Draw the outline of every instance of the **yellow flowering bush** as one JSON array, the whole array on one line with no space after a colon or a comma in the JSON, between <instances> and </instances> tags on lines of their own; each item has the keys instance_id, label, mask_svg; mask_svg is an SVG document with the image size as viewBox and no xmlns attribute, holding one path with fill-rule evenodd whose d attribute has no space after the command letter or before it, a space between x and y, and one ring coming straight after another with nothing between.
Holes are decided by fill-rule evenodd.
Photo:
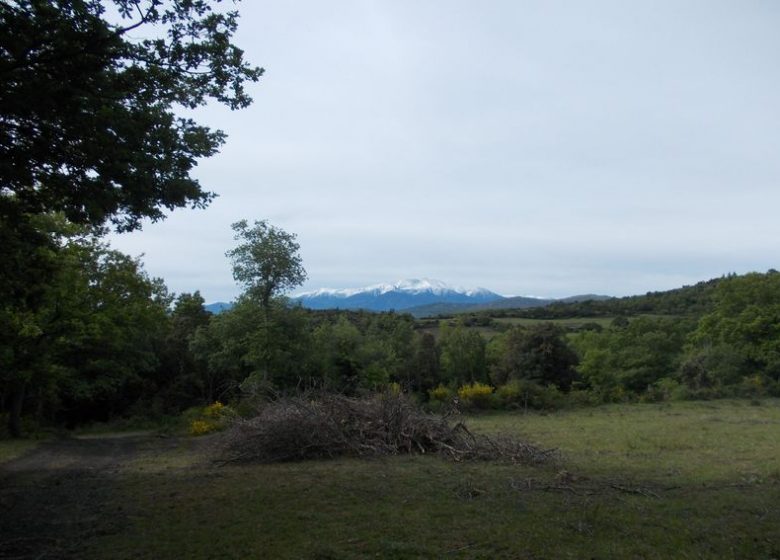
<instances>
[{"instance_id":1,"label":"yellow flowering bush","mask_svg":"<svg viewBox=\"0 0 780 560\"><path fill-rule=\"evenodd\" d=\"M458 389L458 397L464 404L478 408L489 408L491 405L494 388L491 386L477 382L464 385Z\"/></svg>"},{"instance_id":2,"label":"yellow flowering bush","mask_svg":"<svg viewBox=\"0 0 780 560\"><path fill-rule=\"evenodd\" d=\"M231 408L218 401L217 401L203 408L191 409L189 414L184 414L191 419L189 426L189 433L194 436L199 436L223 429L230 415L235 413Z\"/></svg>"},{"instance_id":3,"label":"yellow flowering bush","mask_svg":"<svg viewBox=\"0 0 780 560\"><path fill-rule=\"evenodd\" d=\"M219 401L215 401L214 403L205 407L204 412L204 416L210 418L217 419L222 417L225 411L225 405Z\"/></svg>"},{"instance_id":4,"label":"yellow flowering bush","mask_svg":"<svg viewBox=\"0 0 780 560\"><path fill-rule=\"evenodd\" d=\"M449 388L445 386L440 384L435 388L428 391L430 400L433 401L444 402L448 401L453 397L452 392Z\"/></svg>"},{"instance_id":5,"label":"yellow flowering bush","mask_svg":"<svg viewBox=\"0 0 780 560\"><path fill-rule=\"evenodd\" d=\"M202 420L195 420L191 422L190 429L190 434L194 436L198 436L207 434L216 430L217 426L213 423L208 421Z\"/></svg>"}]
</instances>

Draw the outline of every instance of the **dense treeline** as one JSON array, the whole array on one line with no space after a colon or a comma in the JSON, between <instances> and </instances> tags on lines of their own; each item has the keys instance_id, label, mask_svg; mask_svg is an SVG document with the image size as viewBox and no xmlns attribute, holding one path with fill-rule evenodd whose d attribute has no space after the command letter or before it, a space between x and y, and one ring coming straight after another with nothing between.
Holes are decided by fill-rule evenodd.
<instances>
[{"instance_id":1,"label":"dense treeline","mask_svg":"<svg viewBox=\"0 0 780 560\"><path fill-rule=\"evenodd\" d=\"M606 328L569 330L552 322L508 327L487 337L480 331L486 322L469 317L440 322L435 328L406 314L309 310L289 305L280 272L301 262L286 260L275 273L261 267L247 273L246 263L262 258L262 254L229 251L245 291L231 310L215 315L205 312L199 293L172 296L160 280L149 278L137 260L110 249L96 231L72 225L57 214L31 220L29 234L41 237L27 256L4 267L0 349L0 414L5 415L11 433L21 433L20 420L66 426L132 415L149 416L171 414L217 401L237 402L314 387L354 394L395 386L436 407L458 402L467 407L552 407L575 403L780 394L780 273L733 276L701 284L681 300L680 290L668 298L672 309L688 311L678 317L620 316ZM295 238L262 222L236 229L239 247L263 245L265 251L297 257ZM28 239L3 226L3 246L10 257L20 254ZM653 294L646 307L637 297L632 304L638 310L652 309L664 297ZM704 298L708 301L706 313L699 313ZM583 304L570 304L578 314ZM305 273L297 268L298 282Z\"/></svg>"}]
</instances>

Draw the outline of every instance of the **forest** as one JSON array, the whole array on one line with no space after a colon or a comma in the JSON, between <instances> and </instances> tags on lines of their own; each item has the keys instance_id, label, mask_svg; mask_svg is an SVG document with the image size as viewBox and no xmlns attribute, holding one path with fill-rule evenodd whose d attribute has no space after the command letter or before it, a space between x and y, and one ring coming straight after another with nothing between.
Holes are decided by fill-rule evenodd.
<instances>
[{"instance_id":1,"label":"forest","mask_svg":"<svg viewBox=\"0 0 780 560\"><path fill-rule=\"evenodd\" d=\"M729 276L668 292L598 302L572 303L510 313L465 315L419 320L400 312L312 311L291 304L284 294L302 282L306 275L295 236L263 221L234 224L236 247L227 250L243 292L232 309L213 315L205 310L199 293L170 294L162 280L148 277L140 261L111 249L98 232L74 225L60 214L46 214L29 221L35 235L47 241L45 247L31 248L27 239L4 230L3 248L26 257L19 270L47 281L31 285L21 278L4 297L0 407L7 435L128 418L159 419L218 402L249 410L256 401L316 388L351 395L363 395L396 387L433 411L456 404L465 409L552 409L622 402L780 396L780 275L776 271Z\"/></svg>"}]
</instances>

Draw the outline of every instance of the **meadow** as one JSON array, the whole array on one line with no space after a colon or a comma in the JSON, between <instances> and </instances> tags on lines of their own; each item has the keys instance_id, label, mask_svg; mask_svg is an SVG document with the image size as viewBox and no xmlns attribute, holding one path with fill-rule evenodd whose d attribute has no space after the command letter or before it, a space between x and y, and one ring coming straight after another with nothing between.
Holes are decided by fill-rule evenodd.
<instances>
[{"instance_id":1,"label":"meadow","mask_svg":"<svg viewBox=\"0 0 780 560\"><path fill-rule=\"evenodd\" d=\"M726 401L615 405L551 413L493 413L466 418L472 429L486 433L515 433L541 446L558 448L561 457L553 464L537 467L491 462L455 463L432 456L403 456L370 460L346 459L265 465L214 465L211 452L217 437L137 439L118 464L101 464L105 472L90 480L90 491L99 493L101 514L94 517L98 528L58 539L62 547L84 558L470 558L778 558L780 550L780 400ZM39 473L26 472L15 476L36 477L40 492L46 492ZM112 446L114 456L121 456L122 447ZM57 510L69 510L60 497Z\"/></svg>"}]
</instances>

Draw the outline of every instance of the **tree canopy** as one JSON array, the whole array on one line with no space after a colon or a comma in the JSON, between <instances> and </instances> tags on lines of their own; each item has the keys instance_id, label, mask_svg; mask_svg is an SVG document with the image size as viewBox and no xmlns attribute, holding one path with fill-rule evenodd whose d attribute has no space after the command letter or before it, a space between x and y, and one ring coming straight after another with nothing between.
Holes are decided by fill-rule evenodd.
<instances>
[{"instance_id":1,"label":"tree canopy","mask_svg":"<svg viewBox=\"0 0 780 560\"><path fill-rule=\"evenodd\" d=\"M271 298L301 285L307 277L299 252L299 244L295 241L296 236L272 225L265 221L256 221L251 227L245 219L231 225L235 233L235 240L240 242L238 246L226 253L233 263L233 275L236 281L244 285L248 296L257 298L264 308L268 309Z\"/></svg>"},{"instance_id":2,"label":"tree canopy","mask_svg":"<svg viewBox=\"0 0 780 560\"><path fill-rule=\"evenodd\" d=\"M185 206L204 207L213 197L190 174L198 159L213 155L224 140L224 134L176 114L178 108L193 109L214 100L233 109L244 108L252 101L243 86L259 79L263 70L247 64L240 48L230 43L237 26L237 12L217 10L220 0L11 0L0 3L0 211L4 214L60 211L75 223L98 225L110 222L122 231L138 228L141 218L162 219L164 210Z\"/></svg>"}]
</instances>

